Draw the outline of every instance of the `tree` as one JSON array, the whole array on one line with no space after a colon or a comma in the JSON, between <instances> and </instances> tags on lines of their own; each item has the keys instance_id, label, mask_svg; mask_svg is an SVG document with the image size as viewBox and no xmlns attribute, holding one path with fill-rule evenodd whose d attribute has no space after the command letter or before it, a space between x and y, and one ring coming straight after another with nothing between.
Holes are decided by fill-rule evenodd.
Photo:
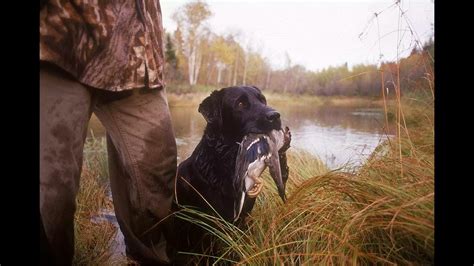
<instances>
[{"instance_id":1,"label":"tree","mask_svg":"<svg viewBox=\"0 0 474 266\"><path fill-rule=\"evenodd\" d=\"M177 24L178 28L183 40L183 45L182 47L184 56L186 57L188 69L188 79L190 85L196 85L202 58L202 42L209 35L209 31L205 24L206 20L212 15L208 4L201 1L197 1L184 4L177 12L173 14L173 19Z\"/></svg>"},{"instance_id":2,"label":"tree","mask_svg":"<svg viewBox=\"0 0 474 266\"><path fill-rule=\"evenodd\" d=\"M179 62L176 53L173 42L172 43L171 37L169 33L166 34L165 55L165 66L166 70L165 72L167 76L169 76L170 81L171 80L177 80L179 75L179 70L178 66Z\"/></svg>"},{"instance_id":3,"label":"tree","mask_svg":"<svg viewBox=\"0 0 474 266\"><path fill-rule=\"evenodd\" d=\"M283 92L286 93L288 88L291 76L290 75L290 70L292 66L291 58L289 56L288 52L285 52L285 78Z\"/></svg>"},{"instance_id":4,"label":"tree","mask_svg":"<svg viewBox=\"0 0 474 266\"><path fill-rule=\"evenodd\" d=\"M242 83L243 85L247 85L246 84L248 65L250 60L251 52L252 54L252 49L249 44L248 46L247 44L247 50L245 51L244 60L244 65Z\"/></svg>"},{"instance_id":5,"label":"tree","mask_svg":"<svg viewBox=\"0 0 474 266\"><path fill-rule=\"evenodd\" d=\"M214 38L211 44L211 50L215 56L216 60L217 76L216 85L220 85L222 82L222 75L223 71L231 66L235 59L235 55L230 44L221 36L216 36L218 37Z\"/></svg>"},{"instance_id":6,"label":"tree","mask_svg":"<svg viewBox=\"0 0 474 266\"><path fill-rule=\"evenodd\" d=\"M233 60L234 58L233 65L233 71L229 73L232 79L232 82L228 84L236 87L237 83L238 70L241 65L243 65L244 64L239 61L243 60L244 56L245 53L243 49L240 45L238 40L241 39L242 33L243 32L237 31L231 33L227 36L226 40L228 44L231 48L231 50L234 55Z\"/></svg>"},{"instance_id":7,"label":"tree","mask_svg":"<svg viewBox=\"0 0 474 266\"><path fill-rule=\"evenodd\" d=\"M380 70L384 72L383 87L391 91L395 88L395 82L399 69L402 92L426 86L426 81L430 82L434 60L434 40L433 36L423 44L419 43L407 58L400 59L399 64L392 62L380 62L380 66L375 64L361 64L353 66L350 71L346 62L338 66L330 66L319 71L310 71L293 61L286 52L283 58L283 68L273 69L269 59L275 56L264 57L261 49L252 44L251 39L240 31L235 29L226 34L220 35L211 32L206 26L206 22L211 15L208 5L200 1L196 1L184 5L172 16L177 23L177 28L172 35L166 34L165 54L167 78L174 82L187 82L191 85L202 84L220 86L224 85L231 86L238 83L255 85L263 89L276 92L303 94L308 93L315 95L371 95L375 96L380 94L381 80Z\"/></svg>"},{"instance_id":8,"label":"tree","mask_svg":"<svg viewBox=\"0 0 474 266\"><path fill-rule=\"evenodd\" d=\"M246 73L245 83L255 85L261 88L265 83L265 64L264 60L260 55L260 54L256 52L252 52L247 55L248 59L246 70L244 73Z\"/></svg>"}]
</instances>

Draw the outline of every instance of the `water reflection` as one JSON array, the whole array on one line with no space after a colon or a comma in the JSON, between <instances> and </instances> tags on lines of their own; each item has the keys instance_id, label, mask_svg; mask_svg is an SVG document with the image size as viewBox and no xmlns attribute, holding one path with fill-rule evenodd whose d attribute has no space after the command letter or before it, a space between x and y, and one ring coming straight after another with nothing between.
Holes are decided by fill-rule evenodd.
<instances>
[{"instance_id":1,"label":"water reflection","mask_svg":"<svg viewBox=\"0 0 474 266\"><path fill-rule=\"evenodd\" d=\"M293 147L307 151L323 160L331 169L339 168L347 164L353 166L358 166L366 159L379 143L387 138L387 134L384 131L384 117L382 109L364 109L333 107L324 107L314 108L310 106L294 107L276 106L282 115L283 124L287 125L292 129L293 135Z\"/></svg>"}]
</instances>

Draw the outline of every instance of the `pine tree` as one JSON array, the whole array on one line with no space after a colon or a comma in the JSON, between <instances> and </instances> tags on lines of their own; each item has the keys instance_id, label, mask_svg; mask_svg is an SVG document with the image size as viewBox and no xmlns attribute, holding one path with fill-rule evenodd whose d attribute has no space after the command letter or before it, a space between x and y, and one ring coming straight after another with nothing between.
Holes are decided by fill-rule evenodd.
<instances>
[{"instance_id":1,"label":"pine tree","mask_svg":"<svg viewBox=\"0 0 474 266\"><path fill-rule=\"evenodd\" d=\"M170 34L168 33L166 38L165 53L165 61L175 70L179 69L178 68L178 59L176 55L176 51L175 51L173 43L171 40Z\"/></svg>"}]
</instances>

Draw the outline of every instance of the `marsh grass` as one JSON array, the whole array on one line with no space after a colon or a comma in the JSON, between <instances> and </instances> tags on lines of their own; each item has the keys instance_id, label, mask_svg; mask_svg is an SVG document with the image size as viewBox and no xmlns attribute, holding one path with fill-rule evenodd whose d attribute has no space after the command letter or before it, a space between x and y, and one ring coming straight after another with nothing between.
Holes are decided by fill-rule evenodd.
<instances>
[{"instance_id":1,"label":"marsh grass","mask_svg":"<svg viewBox=\"0 0 474 266\"><path fill-rule=\"evenodd\" d=\"M105 138L95 138L92 133L92 138L87 139L84 149L84 156L82 173L80 183L80 188L76 199L77 207L75 217L75 256L73 262L74 265L126 265L127 262L131 262L126 257L119 254L113 254L111 247L114 243L114 239L117 229L111 222L100 218L101 213L105 211L113 212L113 207L112 202L108 195L108 166L107 162Z\"/></svg>"},{"instance_id":2,"label":"marsh grass","mask_svg":"<svg viewBox=\"0 0 474 266\"><path fill-rule=\"evenodd\" d=\"M397 107L403 106L402 115L397 126L400 133L394 139L383 141L371 155L365 164L355 171L349 173L338 170L330 171L316 158L306 154L293 151L289 153L290 174L287 187L287 201L284 205L277 194L276 189L266 173L266 187L258 199L245 228L239 228L218 218L188 208L176 215L202 226L215 240L213 244L220 251L209 261L211 254L189 254L195 257L194 263L225 263L249 265L255 265L374 264L432 264L434 257L434 162L433 99L416 97L411 97L407 95L398 102L388 102L388 112L398 113ZM198 216L202 219L190 218Z\"/></svg>"}]
</instances>

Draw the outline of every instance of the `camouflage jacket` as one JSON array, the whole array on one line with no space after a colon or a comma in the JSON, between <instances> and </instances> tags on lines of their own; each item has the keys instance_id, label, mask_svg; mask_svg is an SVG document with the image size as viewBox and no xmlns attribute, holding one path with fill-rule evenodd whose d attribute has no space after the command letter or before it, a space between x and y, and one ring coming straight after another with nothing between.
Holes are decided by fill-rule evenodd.
<instances>
[{"instance_id":1,"label":"camouflage jacket","mask_svg":"<svg viewBox=\"0 0 474 266\"><path fill-rule=\"evenodd\" d=\"M163 47L163 31L161 11L159 0L55 0L51 0L43 5L40 12L40 60L47 61L53 63L70 73L82 83L97 88L114 91L119 91L143 87L156 88L164 86L163 75L164 64Z\"/></svg>"}]
</instances>

